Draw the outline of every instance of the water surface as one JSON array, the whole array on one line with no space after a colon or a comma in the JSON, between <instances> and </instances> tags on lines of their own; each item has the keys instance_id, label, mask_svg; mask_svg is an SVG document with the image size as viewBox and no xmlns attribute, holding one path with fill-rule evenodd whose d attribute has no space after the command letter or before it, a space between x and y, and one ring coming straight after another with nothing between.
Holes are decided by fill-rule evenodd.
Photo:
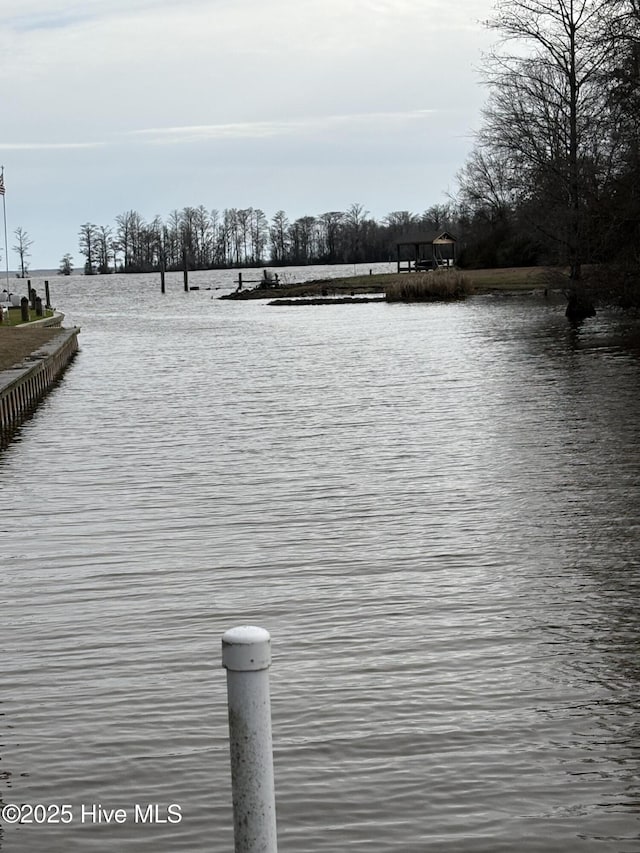
<instances>
[{"instance_id":1,"label":"water surface","mask_svg":"<svg viewBox=\"0 0 640 853\"><path fill-rule=\"evenodd\" d=\"M560 305L535 297L477 297L455 305L342 305L288 309L213 298L232 286L230 273L200 273L191 281L223 290L183 293L181 276L169 277L164 298L154 276L53 280L53 301L81 328L81 351L62 381L0 455L4 655L0 791L4 803L70 803L75 819L69 826L4 826L0 846L5 851L192 853L233 850L224 673L220 668L220 635L232 625L254 623L273 634L272 700L280 852L315 853L344 850L483 853L498 851L636 851L640 849L639 745L640 426L638 329L634 321L603 314L572 330ZM181 804L183 819L179 825L98 825L80 821L81 805L132 808L136 803Z\"/></svg>"}]
</instances>

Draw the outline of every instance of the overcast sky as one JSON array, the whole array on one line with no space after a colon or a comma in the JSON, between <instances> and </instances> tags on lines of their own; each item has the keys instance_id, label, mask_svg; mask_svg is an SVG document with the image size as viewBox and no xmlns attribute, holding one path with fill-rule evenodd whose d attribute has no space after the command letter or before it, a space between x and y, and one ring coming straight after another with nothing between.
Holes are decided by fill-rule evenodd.
<instances>
[{"instance_id":1,"label":"overcast sky","mask_svg":"<svg viewBox=\"0 0 640 853\"><path fill-rule=\"evenodd\" d=\"M455 189L455 175L467 156L486 94L477 72L482 54L496 38L480 24L491 13L491 0L243 0L0 0L0 164L4 165L10 268L17 268L13 230L21 225L33 239L31 269L55 267L67 251L81 268L77 234L83 222L112 226L117 215L133 208L148 220L186 206L261 208L269 218L280 208L292 219L361 204L378 220L393 209L420 213Z\"/></svg>"}]
</instances>

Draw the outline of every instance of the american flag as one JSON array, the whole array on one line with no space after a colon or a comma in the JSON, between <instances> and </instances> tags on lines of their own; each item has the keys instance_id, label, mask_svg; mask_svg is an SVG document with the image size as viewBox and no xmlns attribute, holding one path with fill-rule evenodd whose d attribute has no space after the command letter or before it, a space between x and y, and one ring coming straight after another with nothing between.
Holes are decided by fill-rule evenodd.
<instances>
[{"instance_id":1,"label":"american flag","mask_svg":"<svg viewBox=\"0 0 640 853\"><path fill-rule=\"evenodd\" d=\"M5 195L5 191L4 176L2 173L0 176L0 195L4 196Z\"/></svg>"}]
</instances>

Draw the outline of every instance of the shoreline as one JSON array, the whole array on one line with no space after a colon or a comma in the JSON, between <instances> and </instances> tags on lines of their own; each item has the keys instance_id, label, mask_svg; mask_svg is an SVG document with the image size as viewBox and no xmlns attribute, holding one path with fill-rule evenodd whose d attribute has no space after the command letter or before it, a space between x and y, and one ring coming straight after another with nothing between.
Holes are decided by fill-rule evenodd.
<instances>
[{"instance_id":1,"label":"shoreline","mask_svg":"<svg viewBox=\"0 0 640 853\"><path fill-rule=\"evenodd\" d=\"M0 329L0 372L14 368L32 355L42 346L50 341L64 329L60 327L48 327L22 328L18 326Z\"/></svg>"},{"instance_id":2,"label":"shoreline","mask_svg":"<svg viewBox=\"0 0 640 853\"><path fill-rule=\"evenodd\" d=\"M11 432L22 423L61 376L77 352L79 328L75 327L68 329L59 327L42 327L30 329L5 329L0 335L0 350L4 360L0 362L0 445L4 445L11 436Z\"/></svg>"},{"instance_id":3,"label":"shoreline","mask_svg":"<svg viewBox=\"0 0 640 853\"><path fill-rule=\"evenodd\" d=\"M263 287L261 284L251 289L235 291L223 295L218 298L233 300L296 298L327 298L331 296L353 297L384 293L388 286L411 281L412 276L425 275L425 273L385 273L320 279L297 283ZM469 282L471 295L505 292L519 293L561 288L563 275L560 270L541 267L525 267L521 268L500 268L476 270L455 270Z\"/></svg>"}]
</instances>

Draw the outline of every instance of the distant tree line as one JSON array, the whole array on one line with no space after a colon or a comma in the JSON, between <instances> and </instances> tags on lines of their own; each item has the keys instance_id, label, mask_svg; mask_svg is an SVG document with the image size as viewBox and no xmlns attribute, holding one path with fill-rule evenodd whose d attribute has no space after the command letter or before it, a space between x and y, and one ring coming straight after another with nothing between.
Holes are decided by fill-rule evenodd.
<instances>
[{"instance_id":1,"label":"distant tree line","mask_svg":"<svg viewBox=\"0 0 640 853\"><path fill-rule=\"evenodd\" d=\"M290 221L285 211L279 210L269 220L262 210L253 207L210 210L203 206L174 210L166 221L157 216L149 223L136 211L131 210L116 217L115 226L99 226L89 222L82 224L79 234L79 250L85 259L84 274L117 272L141 272L182 269L185 261L190 269L205 269L273 265L279 266L387 261L395 258L395 242L408 232L433 234L437 230L454 227L454 205L434 205L420 215L404 211L391 212L380 223L372 218L361 204L353 204L345 211L331 211L315 216L309 215Z\"/></svg>"},{"instance_id":2,"label":"distant tree line","mask_svg":"<svg viewBox=\"0 0 640 853\"><path fill-rule=\"evenodd\" d=\"M598 265L598 277L618 297L626 288L638 305L640 300L640 0L497 0L493 18L486 24L500 35L500 47L485 59L485 76L490 92L472 153L457 175L458 191L446 204L434 205L421 214L395 210L378 222L358 203L343 211L331 211L290 220L282 209L269 219L260 208L209 210L203 206L174 210L165 222L159 217L148 223L133 209L117 217L114 226L82 225L79 242L87 273L112 271L137 272L188 267L196 269L269 265L298 265L390 261L396 257L395 241L447 230L456 236L460 267L555 265L568 270L570 304L580 302L589 283L588 265Z\"/></svg>"}]
</instances>

